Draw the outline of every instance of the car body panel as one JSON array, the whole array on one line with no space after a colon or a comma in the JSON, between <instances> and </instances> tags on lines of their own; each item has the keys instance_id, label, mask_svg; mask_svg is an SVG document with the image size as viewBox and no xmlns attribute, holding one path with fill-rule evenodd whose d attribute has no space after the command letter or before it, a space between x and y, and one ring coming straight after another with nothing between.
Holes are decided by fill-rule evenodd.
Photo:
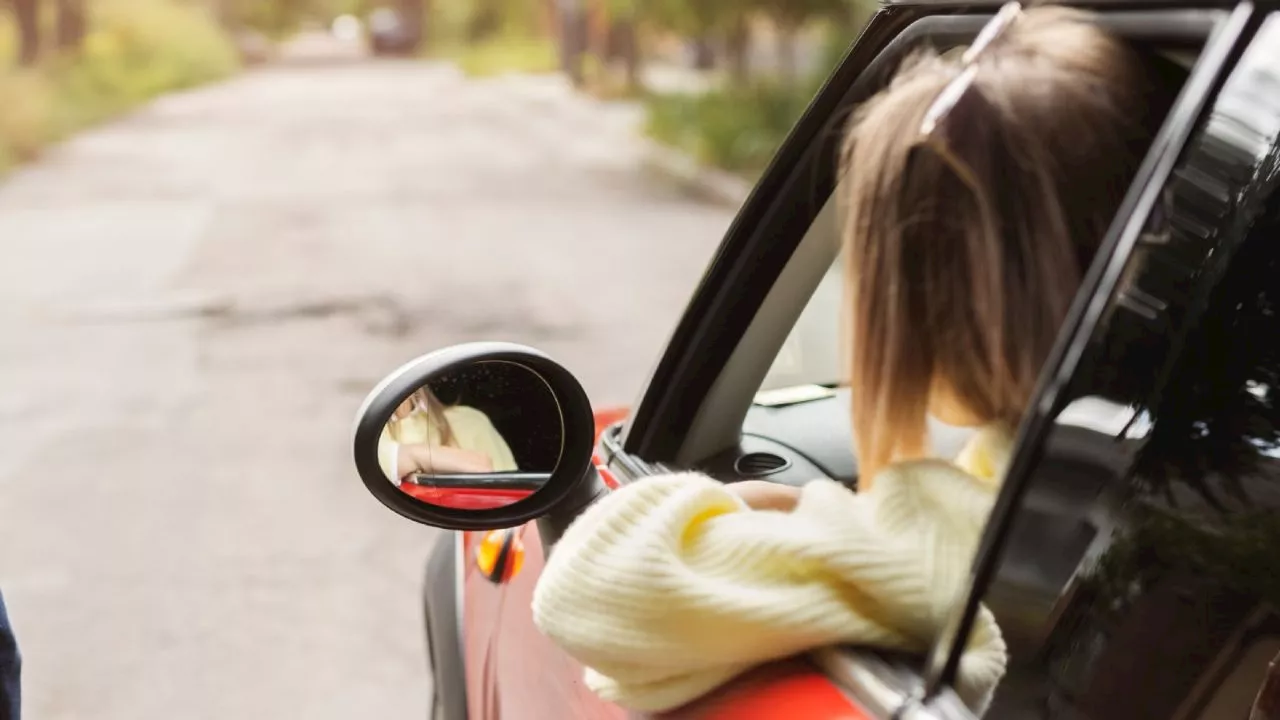
<instances>
[{"instance_id":1,"label":"car body panel","mask_svg":"<svg viewBox=\"0 0 1280 720\"><path fill-rule=\"evenodd\" d=\"M517 717L586 718L605 720L623 720L628 714L617 706L603 702L585 687L582 667L558 649L535 628L530 611L533 590L545 560L542 543L534 523L515 530L524 546L524 560L520 570L505 583L495 583L487 578L476 563L476 548L485 536L485 532L464 532L460 535L464 606L462 629L469 718L500 719L503 707L520 707ZM627 417L627 408L606 408L595 411L596 436Z\"/></svg>"},{"instance_id":2,"label":"car body panel","mask_svg":"<svg viewBox=\"0 0 1280 720\"><path fill-rule=\"evenodd\" d=\"M655 720L776 720L780 718L803 718L807 720L873 720L873 716L844 694L823 672L802 659L792 659L757 667L728 684L685 707L655 716Z\"/></svg>"},{"instance_id":3,"label":"car body panel","mask_svg":"<svg viewBox=\"0 0 1280 720\"><path fill-rule=\"evenodd\" d=\"M544 554L536 526L531 524L514 530L525 547L523 568L505 583L497 584L488 579L476 564L476 546L486 533L463 533L464 593L466 608L463 622L469 717L496 720L504 716L502 708L520 708L506 711L518 717L625 718L622 710L606 704L587 691L582 680L583 668L554 647L534 626L529 609L535 584L544 563Z\"/></svg>"},{"instance_id":4,"label":"car body panel","mask_svg":"<svg viewBox=\"0 0 1280 720\"><path fill-rule=\"evenodd\" d=\"M509 489L462 488L441 488L405 483L400 488L406 493L418 500L438 506L456 509L483 510L504 507L527 498L533 494L533 490Z\"/></svg>"}]
</instances>

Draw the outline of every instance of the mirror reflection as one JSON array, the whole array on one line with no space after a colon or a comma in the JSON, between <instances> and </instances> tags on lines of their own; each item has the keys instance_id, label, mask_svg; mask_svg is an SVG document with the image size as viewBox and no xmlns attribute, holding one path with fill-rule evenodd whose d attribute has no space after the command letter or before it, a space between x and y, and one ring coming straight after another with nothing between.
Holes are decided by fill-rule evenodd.
<instances>
[{"instance_id":1,"label":"mirror reflection","mask_svg":"<svg viewBox=\"0 0 1280 720\"><path fill-rule=\"evenodd\" d=\"M559 462L563 443L563 424L560 407L547 383L536 372L520 364L502 361L483 361L450 370L427 381L399 404L383 428L378 447L378 460L387 479L415 499L444 508L491 509L516 503L545 486Z\"/></svg>"}]
</instances>

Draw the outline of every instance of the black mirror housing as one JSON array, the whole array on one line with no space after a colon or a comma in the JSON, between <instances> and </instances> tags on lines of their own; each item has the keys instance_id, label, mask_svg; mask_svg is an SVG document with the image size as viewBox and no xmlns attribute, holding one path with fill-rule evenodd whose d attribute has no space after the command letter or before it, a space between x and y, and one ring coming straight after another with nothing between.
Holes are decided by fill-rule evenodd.
<instances>
[{"instance_id":1,"label":"black mirror housing","mask_svg":"<svg viewBox=\"0 0 1280 720\"><path fill-rule=\"evenodd\" d=\"M484 342L451 346L416 358L388 375L368 395L358 411L353 434L353 452L357 472L371 494L392 511L415 522L444 529L475 531L515 527L536 519L548 549L580 511L606 491L593 464L594 420L590 401L576 377L541 351L520 345L496 342ZM419 392L443 378L465 376L470 369L487 367L518 368L523 377L535 378L546 386L537 389L558 408L559 426L554 434L545 434L546 413L529 420L530 428L544 434L536 438L524 437L524 430L508 431L506 439L515 448L545 436L560 443L558 461L545 472L496 472L487 467L473 475L441 474L449 482L431 490L445 493L472 478L479 492L492 492L494 487L508 487L531 476L540 479L525 495L516 495L501 506L457 507L426 502L402 488L400 478L388 476L384 450L389 422L414 405ZM527 394L495 400L516 399L516 405L529 403ZM496 392L513 392L509 381ZM525 408L510 408L518 415Z\"/></svg>"}]
</instances>

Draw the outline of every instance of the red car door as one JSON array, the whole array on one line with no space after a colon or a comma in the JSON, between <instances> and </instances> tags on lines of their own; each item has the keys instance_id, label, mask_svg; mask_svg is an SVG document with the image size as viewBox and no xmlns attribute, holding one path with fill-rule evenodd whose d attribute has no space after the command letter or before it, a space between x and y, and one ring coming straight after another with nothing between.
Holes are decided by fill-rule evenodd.
<instances>
[{"instance_id":1,"label":"red car door","mask_svg":"<svg viewBox=\"0 0 1280 720\"><path fill-rule=\"evenodd\" d=\"M599 699L584 685L583 667L552 644L534 625L531 610L533 592L546 558L535 523L515 529L512 545L521 556L514 573L496 583L484 573L477 550L489 532L462 532L464 612L463 616L469 715L473 720L529 719L584 720L635 720L644 716ZM821 672L804 661L791 660L760 667L699 701L661 716L663 720L749 720L782 717L790 712L814 720L869 720L874 717L857 706ZM597 441L603 429L625 418L624 410L597 411Z\"/></svg>"},{"instance_id":2,"label":"red car door","mask_svg":"<svg viewBox=\"0 0 1280 720\"><path fill-rule=\"evenodd\" d=\"M473 560L465 573L468 605L465 617L469 712L472 720L542 720L636 720L645 717L599 699L584 686L582 666L555 647L533 624L530 609L534 588L544 560L540 540L535 525L527 525L515 531L525 553L521 570L503 584L490 583ZM759 667L723 688L687 706L658 716L654 720L765 720L784 717L802 717L808 720L872 720L876 717L856 704L822 672L805 661L792 659ZM474 548L485 533L468 533L467 547Z\"/></svg>"},{"instance_id":3,"label":"red car door","mask_svg":"<svg viewBox=\"0 0 1280 720\"><path fill-rule=\"evenodd\" d=\"M533 592L544 561L543 549L536 527L531 524L514 531L525 552L522 567L508 582L500 586L491 583L479 572L470 573L476 580L468 580L468 589L479 599L486 595L499 595L496 603L480 602L494 611L490 617L467 617L467 632L476 632L481 624L489 624L491 641L483 650L468 647L468 678L479 678L479 683L468 682L469 690L478 685L469 698L471 717L477 720L498 720L502 718L562 718L566 720L624 720L628 715L623 709L600 700L584 686L582 667L554 646L534 625L531 610Z\"/></svg>"},{"instance_id":4,"label":"red car door","mask_svg":"<svg viewBox=\"0 0 1280 720\"><path fill-rule=\"evenodd\" d=\"M514 547L523 554L517 570L503 582L490 581L477 563L477 547L488 532L463 532L463 616L469 715L474 720L498 720L503 717L621 720L628 716L625 710L601 700L584 687L582 667L555 647L533 624L531 606L534 587L544 564L544 553L535 523L514 530ZM627 416L625 408L596 411L596 434Z\"/></svg>"}]
</instances>

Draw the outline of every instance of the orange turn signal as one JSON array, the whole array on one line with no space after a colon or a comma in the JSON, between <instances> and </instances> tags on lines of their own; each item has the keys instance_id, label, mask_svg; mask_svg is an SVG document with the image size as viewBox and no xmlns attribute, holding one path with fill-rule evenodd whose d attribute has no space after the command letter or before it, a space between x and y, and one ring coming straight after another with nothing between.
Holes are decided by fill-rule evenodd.
<instances>
[{"instance_id":1,"label":"orange turn signal","mask_svg":"<svg viewBox=\"0 0 1280 720\"><path fill-rule=\"evenodd\" d=\"M522 569L524 557L524 546L515 529L489 531L477 546L475 562L478 568L485 577L495 583L507 583Z\"/></svg>"}]
</instances>

